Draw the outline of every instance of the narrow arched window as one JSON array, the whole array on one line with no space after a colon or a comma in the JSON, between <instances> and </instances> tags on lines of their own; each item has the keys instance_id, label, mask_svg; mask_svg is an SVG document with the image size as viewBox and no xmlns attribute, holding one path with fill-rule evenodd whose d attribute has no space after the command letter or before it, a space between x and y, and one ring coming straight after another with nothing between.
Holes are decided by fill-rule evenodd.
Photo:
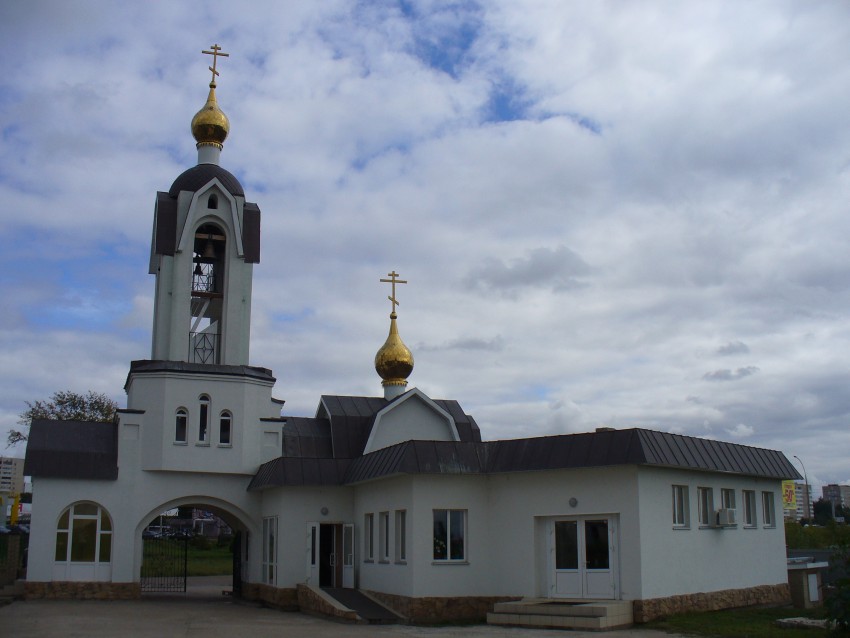
<instances>
[{"instance_id":1,"label":"narrow arched window","mask_svg":"<svg viewBox=\"0 0 850 638\"><path fill-rule=\"evenodd\" d=\"M217 209L218 205L218 199L217 195L214 193L209 195L207 208L210 209Z\"/></svg>"},{"instance_id":2,"label":"narrow arched window","mask_svg":"<svg viewBox=\"0 0 850 638\"><path fill-rule=\"evenodd\" d=\"M188 412L183 408L181 408L176 411L175 422L175 443L187 443L187 430Z\"/></svg>"},{"instance_id":3,"label":"narrow arched window","mask_svg":"<svg viewBox=\"0 0 850 638\"><path fill-rule=\"evenodd\" d=\"M223 411L220 416L219 443L221 445L231 445L232 416L229 411Z\"/></svg>"},{"instance_id":4,"label":"narrow arched window","mask_svg":"<svg viewBox=\"0 0 850 638\"><path fill-rule=\"evenodd\" d=\"M80 502L69 507L61 515L57 525L55 551L55 561L62 563L111 563L112 525L108 512L97 504L88 502Z\"/></svg>"},{"instance_id":5,"label":"narrow arched window","mask_svg":"<svg viewBox=\"0 0 850 638\"><path fill-rule=\"evenodd\" d=\"M208 442L209 416L209 410L210 398L206 395L201 395L199 398L199 426L198 443L204 443Z\"/></svg>"}]
</instances>

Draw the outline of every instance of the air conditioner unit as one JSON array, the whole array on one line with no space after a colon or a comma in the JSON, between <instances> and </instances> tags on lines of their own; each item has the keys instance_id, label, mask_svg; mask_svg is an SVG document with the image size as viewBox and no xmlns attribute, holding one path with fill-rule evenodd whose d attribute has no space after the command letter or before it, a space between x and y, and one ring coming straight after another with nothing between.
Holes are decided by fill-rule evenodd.
<instances>
[{"instance_id":1,"label":"air conditioner unit","mask_svg":"<svg viewBox=\"0 0 850 638\"><path fill-rule=\"evenodd\" d=\"M737 524L737 510L730 508L722 508L717 511L717 526L733 526Z\"/></svg>"}]
</instances>

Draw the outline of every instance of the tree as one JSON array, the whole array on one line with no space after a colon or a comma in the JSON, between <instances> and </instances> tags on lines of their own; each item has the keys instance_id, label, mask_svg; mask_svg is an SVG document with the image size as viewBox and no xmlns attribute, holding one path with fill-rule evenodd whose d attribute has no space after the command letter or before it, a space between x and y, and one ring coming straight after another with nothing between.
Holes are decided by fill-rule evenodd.
<instances>
[{"instance_id":1,"label":"tree","mask_svg":"<svg viewBox=\"0 0 850 638\"><path fill-rule=\"evenodd\" d=\"M22 426L21 430L10 430L7 439L7 447L26 441L28 437L28 429L34 419L72 420L109 422L113 420L119 405L105 394L95 392L90 390L85 394L81 394L70 391L57 391L47 401L37 400L33 402L26 401L27 409L19 415L18 424Z\"/></svg>"},{"instance_id":2,"label":"tree","mask_svg":"<svg viewBox=\"0 0 850 638\"><path fill-rule=\"evenodd\" d=\"M830 501L821 497L813 503L813 514L814 522L819 525L826 525L828 521L833 520L832 511L832 505Z\"/></svg>"}]
</instances>

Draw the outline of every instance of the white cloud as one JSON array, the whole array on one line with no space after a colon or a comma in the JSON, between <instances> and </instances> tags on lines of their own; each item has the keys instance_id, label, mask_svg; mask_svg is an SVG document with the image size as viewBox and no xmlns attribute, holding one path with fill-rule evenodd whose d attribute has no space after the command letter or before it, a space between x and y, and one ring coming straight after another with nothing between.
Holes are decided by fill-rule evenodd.
<instances>
[{"instance_id":1,"label":"white cloud","mask_svg":"<svg viewBox=\"0 0 850 638\"><path fill-rule=\"evenodd\" d=\"M0 293L6 301L0 322L0 436L28 401L67 387L101 390L119 399L129 360L148 357L153 278L146 271L154 196L196 160L188 122L204 102L209 73L200 50L217 41L232 55L220 63L218 98L233 127L221 158L263 210L263 256L255 271L251 362L274 369L289 413L310 414L322 393L380 393L371 358L386 336L388 307L379 278L394 268L411 282L399 292L401 333L417 360L411 382L436 396L458 399L491 438L638 425L697 435L718 435L804 457L812 475L833 483L847 476L840 443L846 443L850 294L848 269L850 133L845 125L850 70L824 61L848 59L850 24L843 2L781 6L769 1L641 4L557 2L417 3L409 9L380 3L210 3L91 3L10 2L0 8L0 45L6 65L0 84Z\"/></svg>"}]
</instances>

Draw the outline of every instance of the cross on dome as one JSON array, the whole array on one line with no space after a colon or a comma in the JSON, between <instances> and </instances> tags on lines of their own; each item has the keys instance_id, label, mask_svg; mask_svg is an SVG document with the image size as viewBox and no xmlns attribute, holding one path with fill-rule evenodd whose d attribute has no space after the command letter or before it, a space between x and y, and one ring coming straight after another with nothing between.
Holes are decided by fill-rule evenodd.
<instances>
[{"instance_id":1,"label":"cross on dome","mask_svg":"<svg viewBox=\"0 0 850 638\"><path fill-rule=\"evenodd\" d=\"M212 72L211 86L215 86L215 78L220 74L216 69L217 61L217 57L229 57L229 53L225 53L221 52L221 47L216 43L210 47L212 50L202 50L202 54L208 54L213 56L213 65L207 68Z\"/></svg>"},{"instance_id":2,"label":"cross on dome","mask_svg":"<svg viewBox=\"0 0 850 638\"><path fill-rule=\"evenodd\" d=\"M388 298L392 304L392 313L395 314L395 309L397 305L400 305L395 296L396 294L396 284L404 284L408 283L407 281L398 279L399 274L393 271L387 275L391 279L380 279L380 282L385 283L391 283L392 287L392 294Z\"/></svg>"}]
</instances>

